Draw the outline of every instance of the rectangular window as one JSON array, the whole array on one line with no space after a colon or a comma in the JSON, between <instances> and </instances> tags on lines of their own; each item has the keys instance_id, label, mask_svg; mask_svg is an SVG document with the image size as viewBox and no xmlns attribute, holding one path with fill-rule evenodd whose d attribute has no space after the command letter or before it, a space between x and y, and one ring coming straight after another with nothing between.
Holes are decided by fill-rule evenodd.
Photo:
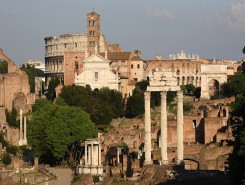
<instances>
[{"instance_id":1,"label":"rectangular window","mask_svg":"<svg viewBox=\"0 0 245 185\"><path fill-rule=\"evenodd\" d=\"M95 81L98 81L98 72L96 72L95 71L94 76Z\"/></svg>"},{"instance_id":2,"label":"rectangular window","mask_svg":"<svg viewBox=\"0 0 245 185\"><path fill-rule=\"evenodd\" d=\"M139 69L140 68L140 64L137 64L137 68Z\"/></svg>"}]
</instances>

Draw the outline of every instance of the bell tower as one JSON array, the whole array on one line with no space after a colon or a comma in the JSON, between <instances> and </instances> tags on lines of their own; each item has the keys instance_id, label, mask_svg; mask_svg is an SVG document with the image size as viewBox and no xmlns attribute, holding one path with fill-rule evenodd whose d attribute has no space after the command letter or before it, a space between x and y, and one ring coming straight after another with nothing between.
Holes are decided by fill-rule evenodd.
<instances>
[{"instance_id":1,"label":"bell tower","mask_svg":"<svg viewBox=\"0 0 245 185\"><path fill-rule=\"evenodd\" d=\"M88 56L89 56L95 53L95 46L97 46L97 49L99 53L100 51L100 15L93 11L87 14L87 48Z\"/></svg>"}]
</instances>

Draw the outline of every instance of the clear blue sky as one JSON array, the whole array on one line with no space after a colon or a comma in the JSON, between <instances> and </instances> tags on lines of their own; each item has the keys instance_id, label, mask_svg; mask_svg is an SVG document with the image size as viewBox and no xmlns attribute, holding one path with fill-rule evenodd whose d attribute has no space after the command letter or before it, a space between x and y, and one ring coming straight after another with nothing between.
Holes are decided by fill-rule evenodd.
<instances>
[{"instance_id":1,"label":"clear blue sky","mask_svg":"<svg viewBox=\"0 0 245 185\"><path fill-rule=\"evenodd\" d=\"M95 11L101 15L101 31L106 37L108 43L119 43L127 51L132 51L138 49L142 51L144 59L154 59L156 54L162 54L163 58L168 58L169 54L179 52L183 49L187 54L192 53L197 54L202 58L209 58L232 59L240 60L244 57L241 51L245 44L245 4L244 0L0 0L0 46L4 51L15 63L20 64L25 62L29 59L39 59L44 60L44 37L52 35L58 35L66 33L86 33L86 14L95 9Z\"/></svg>"}]
</instances>

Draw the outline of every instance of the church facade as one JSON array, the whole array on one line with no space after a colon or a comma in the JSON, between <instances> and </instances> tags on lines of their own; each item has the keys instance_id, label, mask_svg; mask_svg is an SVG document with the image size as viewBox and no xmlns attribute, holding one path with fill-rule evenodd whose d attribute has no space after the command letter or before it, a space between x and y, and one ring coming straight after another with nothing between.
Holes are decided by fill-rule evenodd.
<instances>
[{"instance_id":1,"label":"church facade","mask_svg":"<svg viewBox=\"0 0 245 185\"><path fill-rule=\"evenodd\" d=\"M92 90L96 89L100 89L104 87L108 87L109 89L113 89L119 91L120 87L120 83L118 73L115 73L111 70L110 65L110 60L108 60L106 56L105 58L100 55L96 53L95 53L83 61L83 70L80 74L75 77L75 84L81 86L83 86L90 85L90 86Z\"/></svg>"}]
</instances>

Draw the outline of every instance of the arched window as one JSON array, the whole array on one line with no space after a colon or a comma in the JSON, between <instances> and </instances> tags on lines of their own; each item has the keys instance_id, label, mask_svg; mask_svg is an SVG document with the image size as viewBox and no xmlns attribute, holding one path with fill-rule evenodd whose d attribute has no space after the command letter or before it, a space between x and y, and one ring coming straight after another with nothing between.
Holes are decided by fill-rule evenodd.
<instances>
[{"instance_id":1,"label":"arched window","mask_svg":"<svg viewBox=\"0 0 245 185\"><path fill-rule=\"evenodd\" d=\"M75 69L77 70L79 67L77 60L75 63Z\"/></svg>"},{"instance_id":2,"label":"arched window","mask_svg":"<svg viewBox=\"0 0 245 185\"><path fill-rule=\"evenodd\" d=\"M177 70L176 75L180 75L180 70Z\"/></svg>"},{"instance_id":3,"label":"arched window","mask_svg":"<svg viewBox=\"0 0 245 185\"><path fill-rule=\"evenodd\" d=\"M131 69L133 69L133 64L131 64Z\"/></svg>"},{"instance_id":4,"label":"arched window","mask_svg":"<svg viewBox=\"0 0 245 185\"><path fill-rule=\"evenodd\" d=\"M180 79L181 78L177 77L177 85L180 85Z\"/></svg>"}]
</instances>

